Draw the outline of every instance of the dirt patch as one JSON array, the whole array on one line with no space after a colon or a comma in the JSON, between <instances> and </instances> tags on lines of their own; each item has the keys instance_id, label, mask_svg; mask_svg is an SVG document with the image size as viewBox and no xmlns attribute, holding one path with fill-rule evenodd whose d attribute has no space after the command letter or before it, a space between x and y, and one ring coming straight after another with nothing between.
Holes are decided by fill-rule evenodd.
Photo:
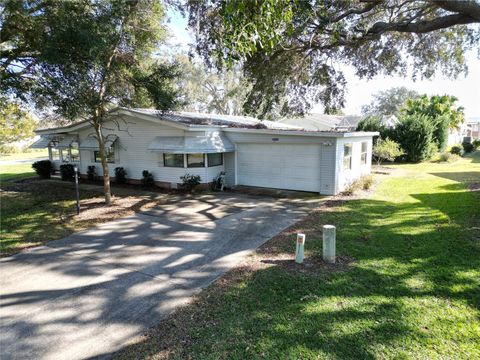
<instances>
[{"instance_id":1,"label":"dirt patch","mask_svg":"<svg viewBox=\"0 0 480 360\"><path fill-rule=\"evenodd\" d=\"M286 255L281 258L278 257L274 259L265 259L260 261L263 263L278 266L290 272L307 274L312 275L318 275L327 272L345 271L349 269L351 265L355 262L355 258L348 256L337 256L335 262L336 263L327 263L319 256L312 256L305 258L303 263L301 264L296 263L294 259L291 255Z\"/></svg>"}]
</instances>

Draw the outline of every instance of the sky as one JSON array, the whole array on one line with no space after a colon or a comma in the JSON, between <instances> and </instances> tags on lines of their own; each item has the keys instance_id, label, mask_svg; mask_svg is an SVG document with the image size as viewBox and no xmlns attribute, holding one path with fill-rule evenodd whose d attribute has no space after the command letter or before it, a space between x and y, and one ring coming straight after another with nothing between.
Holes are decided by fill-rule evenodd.
<instances>
[{"instance_id":1,"label":"sky","mask_svg":"<svg viewBox=\"0 0 480 360\"><path fill-rule=\"evenodd\" d=\"M464 107L466 118L480 117L480 60L475 52L467 53L467 63L469 70L468 74L464 75L460 75L457 79L452 79L439 75L429 80L420 80L414 81L410 78L405 78L397 76L378 76L370 80L360 79L354 75L354 70L350 67L346 67L344 73L347 80L347 90L346 101L343 113L351 115L360 114L361 110L361 106L370 103L373 94L390 88L403 86L416 91L422 94L435 95L452 95L458 98L458 104ZM169 43L172 45L177 45L181 48L188 50L188 46L194 42L193 37L187 28L187 21L177 12L170 11L168 15L170 19L168 26L173 36ZM319 104L313 108L313 112L323 112L321 104Z\"/></svg>"}]
</instances>

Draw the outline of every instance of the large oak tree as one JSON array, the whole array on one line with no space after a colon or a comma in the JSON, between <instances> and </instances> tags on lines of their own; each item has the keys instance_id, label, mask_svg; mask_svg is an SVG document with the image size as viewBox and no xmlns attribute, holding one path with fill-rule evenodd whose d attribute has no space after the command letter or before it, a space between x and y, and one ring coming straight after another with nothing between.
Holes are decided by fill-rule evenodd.
<instances>
[{"instance_id":1,"label":"large oak tree","mask_svg":"<svg viewBox=\"0 0 480 360\"><path fill-rule=\"evenodd\" d=\"M243 63L245 74L254 84L245 103L245 110L258 116L279 115L290 112L305 113L315 102L323 102L327 113L343 106L345 93L345 80L341 64L354 66L357 77L369 78L379 74L394 74L418 76L430 79L437 71L453 77L466 71L465 52L469 49L478 47L479 41L480 5L479 1L401 0L239 0L207 1L187 0L183 7L189 14L189 25L196 31L197 50L210 64L222 67L237 62Z\"/></svg>"},{"instance_id":2,"label":"large oak tree","mask_svg":"<svg viewBox=\"0 0 480 360\"><path fill-rule=\"evenodd\" d=\"M98 142L103 174L106 204L111 201L108 165L105 154L105 138L103 132L109 110L114 106L151 107L158 109L169 109L176 105L176 95L172 82L176 75L175 67L158 60L156 53L165 36L163 25L164 9L161 3L155 0L71 0L67 1L49 0L3 0L0 5L0 90L35 105L37 109L41 109L72 122L87 119L91 124Z\"/></svg>"}]
</instances>

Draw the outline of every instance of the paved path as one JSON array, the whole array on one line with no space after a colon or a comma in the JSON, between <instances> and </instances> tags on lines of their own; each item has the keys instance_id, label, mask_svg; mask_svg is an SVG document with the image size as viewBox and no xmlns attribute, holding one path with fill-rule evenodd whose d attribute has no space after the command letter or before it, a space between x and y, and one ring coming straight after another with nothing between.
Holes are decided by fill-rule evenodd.
<instances>
[{"instance_id":1,"label":"paved path","mask_svg":"<svg viewBox=\"0 0 480 360\"><path fill-rule=\"evenodd\" d=\"M233 266L245 255L285 228L293 224L305 214L306 209L285 201L234 194L224 194L217 196L201 197L167 205L149 212L107 223L97 227L7 258L0 259L0 359L82 359L96 357L109 358L112 353L172 312L174 308L186 302L197 292Z\"/></svg>"}]
</instances>

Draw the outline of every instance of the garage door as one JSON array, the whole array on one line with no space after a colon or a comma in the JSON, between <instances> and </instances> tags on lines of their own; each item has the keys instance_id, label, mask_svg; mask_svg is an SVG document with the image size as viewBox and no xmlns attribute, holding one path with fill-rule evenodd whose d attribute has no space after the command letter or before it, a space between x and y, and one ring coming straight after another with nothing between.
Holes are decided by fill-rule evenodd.
<instances>
[{"instance_id":1,"label":"garage door","mask_svg":"<svg viewBox=\"0 0 480 360\"><path fill-rule=\"evenodd\" d=\"M237 181L239 185L243 185L284 189L319 192L320 190L320 146L313 144L257 144L250 143L246 144L238 144L237 149L238 152L237 157L238 164L237 171Z\"/></svg>"}]
</instances>

